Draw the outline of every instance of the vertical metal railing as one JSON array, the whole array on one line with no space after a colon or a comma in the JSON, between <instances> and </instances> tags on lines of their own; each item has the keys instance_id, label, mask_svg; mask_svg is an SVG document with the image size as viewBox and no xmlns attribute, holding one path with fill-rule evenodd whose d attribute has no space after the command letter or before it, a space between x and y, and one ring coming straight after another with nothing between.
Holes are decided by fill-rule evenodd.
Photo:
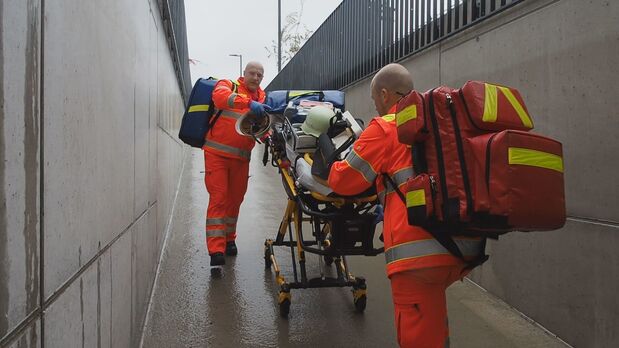
<instances>
[{"instance_id":1,"label":"vertical metal railing","mask_svg":"<svg viewBox=\"0 0 619 348\"><path fill-rule=\"evenodd\" d=\"M341 89L372 74L386 64L398 61L426 48L511 6L525 0L344 0L342 2L268 86L266 90L287 89Z\"/></svg>"},{"instance_id":2,"label":"vertical metal railing","mask_svg":"<svg viewBox=\"0 0 619 348\"><path fill-rule=\"evenodd\" d=\"M186 102L191 91L191 79L189 65L188 49L186 29L184 0L157 0L158 3L164 27L172 55L172 58L181 92Z\"/></svg>"}]
</instances>

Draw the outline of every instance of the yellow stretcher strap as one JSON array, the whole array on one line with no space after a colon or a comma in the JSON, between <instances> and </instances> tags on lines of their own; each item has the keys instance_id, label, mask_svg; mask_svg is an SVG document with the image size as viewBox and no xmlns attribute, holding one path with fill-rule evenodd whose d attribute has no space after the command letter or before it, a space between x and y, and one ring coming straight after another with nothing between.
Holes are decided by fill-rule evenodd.
<instances>
[{"instance_id":1,"label":"yellow stretcher strap","mask_svg":"<svg viewBox=\"0 0 619 348\"><path fill-rule=\"evenodd\" d=\"M557 155L541 151L523 148L509 147L508 150L508 163L511 165L523 165L532 166L554 170L563 173L563 161L561 157Z\"/></svg>"}]
</instances>

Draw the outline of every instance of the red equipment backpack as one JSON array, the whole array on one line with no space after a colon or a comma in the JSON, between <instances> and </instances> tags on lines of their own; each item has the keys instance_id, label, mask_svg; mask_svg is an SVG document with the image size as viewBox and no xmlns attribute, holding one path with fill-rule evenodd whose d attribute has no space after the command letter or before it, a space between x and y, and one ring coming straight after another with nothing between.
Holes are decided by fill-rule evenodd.
<instances>
[{"instance_id":1,"label":"red equipment backpack","mask_svg":"<svg viewBox=\"0 0 619 348\"><path fill-rule=\"evenodd\" d=\"M529 132L534 127L520 93L513 88L476 81L469 81L460 89L439 87L421 94L413 90L398 103L396 117L398 137L400 142L411 146L415 176L408 179L404 192L398 192L407 205L409 224L425 227L449 250L454 253L450 235L464 235L492 237L515 230L526 231L558 229L565 224L565 209L562 146L560 142Z\"/></svg>"}]
</instances>

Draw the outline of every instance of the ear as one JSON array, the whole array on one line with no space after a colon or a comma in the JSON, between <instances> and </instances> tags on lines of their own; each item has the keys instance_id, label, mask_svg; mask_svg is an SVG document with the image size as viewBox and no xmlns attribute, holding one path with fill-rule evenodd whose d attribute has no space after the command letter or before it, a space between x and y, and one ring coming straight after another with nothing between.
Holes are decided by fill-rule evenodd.
<instances>
[{"instance_id":1,"label":"ear","mask_svg":"<svg viewBox=\"0 0 619 348\"><path fill-rule=\"evenodd\" d=\"M386 104L388 102L390 95L389 97L389 92L384 88L383 87L380 91L380 96L383 103L384 104Z\"/></svg>"}]
</instances>

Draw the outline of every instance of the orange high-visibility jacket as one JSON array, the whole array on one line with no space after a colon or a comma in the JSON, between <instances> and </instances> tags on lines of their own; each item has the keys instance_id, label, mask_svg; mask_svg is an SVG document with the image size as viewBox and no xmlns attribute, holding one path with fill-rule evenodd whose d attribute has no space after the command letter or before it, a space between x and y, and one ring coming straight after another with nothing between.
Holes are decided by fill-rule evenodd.
<instances>
[{"instance_id":1,"label":"orange high-visibility jacket","mask_svg":"<svg viewBox=\"0 0 619 348\"><path fill-rule=\"evenodd\" d=\"M265 93L260 87L255 93L248 90L244 82L244 77L238 79L238 88L234 92L233 82L228 80L222 80L217 83L213 92L212 99L217 110L223 110L219 118L212 128L207 132L206 139L203 150L225 157L241 159L249 161L255 143L254 139L240 135L236 131L235 126L238 119L249 110L249 104L253 101L257 101L263 103L265 99Z\"/></svg>"},{"instance_id":2,"label":"orange high-visibility jacket","mask_svg":"<svg viewBox=\"0 0 619 348\"><path fill-rule=\"evenodd\" d=\"M358 194L369 188L375 181L380 200L384 207L383 234L388 277L395 273L413 269L462 264L463 261L452 255L435 239L426 230L408 224L406 207L391 185L382 177L388 174L401 190L407 179L413 175L411 151L410 147L399 142L394 113L374 118L353 145L353 149L346 158L333 164L328 180L329 185L337 194L352 195ZM479 255L482 245L480 239L469 238L453 238L465 257L473 257Z\"/></svg>"}]
</instances>

